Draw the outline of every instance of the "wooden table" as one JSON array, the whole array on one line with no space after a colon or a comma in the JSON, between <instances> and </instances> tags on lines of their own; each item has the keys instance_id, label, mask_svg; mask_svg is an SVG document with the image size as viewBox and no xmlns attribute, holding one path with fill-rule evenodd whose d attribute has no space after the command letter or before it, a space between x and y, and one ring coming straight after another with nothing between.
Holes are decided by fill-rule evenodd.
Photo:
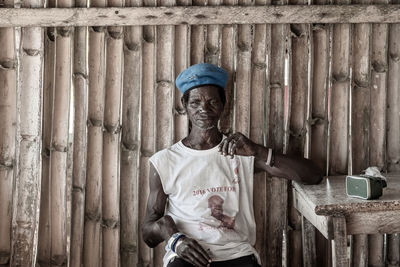
<instances>
[{"instance_id":1,"label":"wooden table","mask_svg":"<svg viewBox=\"0 0 400 267\"><path fill-rule=\"evenodd\" d=\"M389 233L400 233L400 173L386 174L388 187L384 189L383 196L376 200L364 200L355 198L351 198L346 195L345 180L345 176L334 176L325 178L319 185L304 185L293 181L293 198L295 208L309 221L329 240L334 240L333 251L333 266L348 266L347 253L347 235L360 234Z\"/></svg>"}]
</instances>

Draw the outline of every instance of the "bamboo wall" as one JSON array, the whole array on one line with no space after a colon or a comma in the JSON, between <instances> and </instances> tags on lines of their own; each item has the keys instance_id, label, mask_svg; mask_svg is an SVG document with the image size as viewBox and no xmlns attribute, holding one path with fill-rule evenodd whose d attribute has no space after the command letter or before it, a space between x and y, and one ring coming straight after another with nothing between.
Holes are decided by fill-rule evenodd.
<instances>
[{"instance_id":1,"label":"bamboo wall","mask_svg":"<svg viewBox=\"0 0 400 267\"><path fill-rule=\"evenodd\" d=\"M222 66L230 73L226 89L227 101L220 125L225 134L240 131L255 141L280 152L296 154L311 158L329 175L356 173L374 164L385 171L400 171L400 24L314 24L176 25L111 27L0 28L0 130L0 266L97 266L161 266L164 243L151 250L145 245L140 234L148 192L149 157L155 152L169 146L187 135L188 123L180 102L180 94L174 86L175 77L186 67L199 62L208 62ZM306 219L301 217L291 206L291 186L287 181L259 174L255 176L254 201L257 226L257 247L265 266L329 266L331 262L330 245ZM352 265L357 266L400 266L399 235L388 235L386 245L382 235L352 237ZM303 0L159 0L102 1L90 1L90 7L132 7L147 6L290 5L331 4L326 0L307 1ZM46 7L86 7L89 3L85 0L73 1L47 1ZM387 0L356 0L360 4L386 4ZM41 2L24 0L22 6L44 6ZM336 0L337 4L349 4L350 0ZM15 3L5 1L4 7L12 7ZM68 165L73 175L68 179Z\"/></svg>"}]
</instances>

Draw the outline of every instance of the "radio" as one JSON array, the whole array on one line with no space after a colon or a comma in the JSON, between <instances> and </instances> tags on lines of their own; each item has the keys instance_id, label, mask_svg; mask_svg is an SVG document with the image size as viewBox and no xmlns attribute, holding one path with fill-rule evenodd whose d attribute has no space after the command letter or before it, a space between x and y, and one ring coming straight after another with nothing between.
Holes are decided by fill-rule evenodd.
<instances>
[{"instance_id":1,"label":"radio","mask_svg":"<svg viewBox=\"0 0 400 267\"><path fill-rule=\"evenodd\" d=\"M350 175L346 177L346 192L348 196L353 197L364 199L376 199L383 195L383 188L387 186L387 184L385 180L381 178L368 175Z\"/></svg>"}]
</instances>

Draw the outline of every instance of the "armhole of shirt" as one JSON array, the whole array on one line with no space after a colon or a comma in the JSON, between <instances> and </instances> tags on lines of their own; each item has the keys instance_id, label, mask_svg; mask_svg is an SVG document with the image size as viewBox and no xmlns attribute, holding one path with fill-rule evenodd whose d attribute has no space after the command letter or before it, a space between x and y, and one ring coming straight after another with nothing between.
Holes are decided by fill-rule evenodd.
<instances>
[{"instance_id":1,"label":"armhole of shirt","mask_svg":"<svg viewBox=\"0 0 400 267\"><path fill-rule=\"evenodd\" d=\"M160 178L161 183L163 188L164 193L168 195L168 193L166 192L164 176L163 175L160 171L160 169L157 163L156 164L156 160L158 163L158 161L151 157L149 160L152 164L156 170Z\"/></svg>"}]
</instances>

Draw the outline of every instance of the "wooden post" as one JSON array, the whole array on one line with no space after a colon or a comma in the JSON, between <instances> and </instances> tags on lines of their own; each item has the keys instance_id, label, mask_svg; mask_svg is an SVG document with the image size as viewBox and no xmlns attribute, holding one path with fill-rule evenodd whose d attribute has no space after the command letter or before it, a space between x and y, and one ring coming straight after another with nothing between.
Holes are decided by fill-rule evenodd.
<instances>
[{"instance_id":1,"label":"wooden post","mask_svg":"<svg viewBox=\"0 0 400 267\"><path fill-rule=\"evenodd\" d=\"M85 201L86 173L87 141L87 118L88 108L87 104L88 96L88 72L87 45L88 27L76 27L74 34L74 58L73 62L74 104L74 128L73 151L73 167L71 223L70 267L81 267L83 263L84 229ZM74 3L80 7L86 7L87 3L86 0L81 0Z\"/></svg>"},{"instance_id":2,"label":"wooden post","mask_svg":"<svg viewBox=\"0 0 400 267\"><path fill-rule=\"evenodd\" d=\"M352 173L360 173L370 165L369 155L370 129L370 121L366 118L370 117L371 78L370 73L370 48L371 24L358 24L354 26L352 48L353 71L351 97L351 110L352 114L351 127L351 133ZM368 239L367 235L354 235L352 245L353 254L352 259L354 266L368 266ZM369 0L356 0L358 4L368 3ZM376 138L371 134L372 139Z\"/></svg>"},{"instance_id":3,"label":"wooden post","mask_svg":"<svg viewBox=\"0 0 400 267\"><path fill-rule=\"evenodd\" d=\"M0 43L3 44L0 53L0 114L3 114L0 117L0 219L0 250L0 266L7 266L10 264L11 252L11 232L12 216L14 179L16 164L15 154L16 130L16 123L17 109L16 105L17 91L16 79L17 75L17 60L15 50L15 33L13 28L0 28ZM14 7L14 1L4 1L5 7Z\"/></svg>"},{"instance_id":4,"label":"wooden post","mask_svg":"<svg viewBox=\"0 0 400 267\"><path fill-rule=\"evenodd\" d=\"M41 167L40 150L41 146L42 90L43 86L42 81L43 48L44 44L43 33L43 29L35 27L21 29L17 37L18 41L16 47L20 48L18 58L18 68L17 107L17 138L16 151L18 159L16 163L18 175L15 176L15 190L13 200L12 243L12 254L10 266L34 266L36 257L38 234L39 213L41 178ZM42 7L41 1L22 1L22 7Z\"/></svg>"},{"instance_id":5,"label":"wooden post","mask_svg":"<svg viewBox=\"0 0 400 267\"><path fill-rule=\"evenodd\" d=\"M175 60L174 58L175 64L175 77L190 65L190 27L187 25L179 25L175 27ZM188 120L180 100L182 95L176 87L175 92L175 104L174 131L175 141L178 141L187 136L188 130ZM191 0L177 0L177 6L186 6L191 4Z\"/></svg>"},{"instance_id":6,"label":"wooden post","mask_svg":"<svg viewBox=\"0 0 400 267\"><path fill-rule=\"evenodd\" d=\"M126 27L124 33L124 58L122 118L121 160L120 171L121 175L120 180L120 204L121 230L120 235L121 263L121 267L136 266L138 263L139 237L141 234L138 215L139 207L139 193L141 189L139 185L140 133L140 118L141 85L142 73L142 26ZM143 1L131 1L124 4L128 6L141 6Z\"/></svg>"},{"instance_id":7,"label":"wooden post","mask_svg":"<svg viewBox=\"0 0 400 267\"><path fill-rule=\"evenodd\" d=\"M102 239L102 175L103 133L104 114L105 62L105 29L102 27L91 27L89 30L89 46L88 63L89 67L88 108L88 126L87 149L87 166L85 206L84 247L84 266L91 267L96 267L101 266L102 247L101 249ZM94 7L103 7L107 4L102 0L96 0L89 4Z\"/></svg>"},{"instance_id":8,"label":"wooden post","mask_svg":"<svg viewBox=\"0 0 400 267\"><path fill-rule=\"evenodd\" d=\"M288 26L284 24L275 24L271 26L271 58L269 72L269 108L268 139L267 146L271 147L278 153L286 152L284 145L284 141L287 137L285 130L285 114L287 121L288 115L284 110L288 110L287 102L285 105L285 65L286 39L288 32ZM288 184L287 180L276 178L272 178L267 181L268 194L268 205L268 226L267 235L269 240L266 244L267 259L266 266L282 266L282 261L283 235L287 225L288 205L288 192L287 188ZM272 5L280 5L288 3L284 0L280 1L272 1Z\"/></svg>"},{"instance_id":9,"label":"wooden post","mask_svg":"<svg viewBox=\"0 0 400 267\"><path fill-rule=\"evenodd\" d=\"M107 27L106 54L106 75L105 94L104 119L103 153L102 176L102 266L118 266L120 257L120 183L119 160L120 120L121 98L122 91L123 53L123 27ZM121 7L123 4L121 0L108 1L108 6Z\"/></svg>"},{"instance_id":10,"label":"wooden post","mask_svg":"<svg viewBox=\"0 0 400 267\"><path fill-rule=\"evenodd\" d=\"M303 246L303 265L301 266L310 266L314 267L318 266L316 255L316 251L317 249L315 241L316 235L316 228L303 216L302 215L302 220ZM320 247L318 247L319 251ZM302 265L298 265L296 266L300 266Z\"/></svg>"},{"instance_id":11,"label":"wooden post","mask_svg":"<svg viewBox=\"0 0 400 267\"><path fill-rule=\"evenodd\" d=\"M155 44L156 37L155 26L144 26L143 31L142 66L141 121L141 148L139 182L140 193L139 198L139 203L140 207L139 214L139 225L142 225L146 210L147 199L149 192L149 162L148 160L150 156L154 154L156 150L155 135L155 108L154 104L156 100L155 90L156 68L156 42ZM144 242L140 233L139 238L139 263L143 266L153 266L153 260L152 251ZM156 6L156 1L154 0L144 0L144 6Z\"/></svg>"},{"instance_id":12,"label":"wooden post","mask_svg":"<svg viewBox=\"0 0 400 267\"><path fill-rule=\"evenodd\" d=\"M254 35L252 55L251 80L250 97L251 95L250 116L250 139L257 143L265 145L266 133L268 126L266 127L268 115L269 114L266 103L268 103L266 91L269 80L267 68L268 64L267 60L270 56L270 39L271 29L270 25L262 24L256 24L254 27ZM267 178L265 173L260 173L255 175L253 193L255 197L253 201L254 205L254 210L257 228L257 237L255 247L260 256L262 263L267 263L265 243L265 238L267 238ZM260 6L270 4L270 1L264 0L256 0L255 5Z\"/></svg>"},{"instance_id":13,"label":"wooden post","mask_svg":"<svg viewBox=\"0 0 400 267\"><path fill-rule=\"evenodd\" d=\"M400 24L394 24L389 26L388 49L388 63L387 98L387 142L386 146L387 152L387 157L386 162L388 171L400 171L400 106L400 79L399 75L400 71L400 62L399 58L400 52L400 46L398 41L400 37ZM400 255L399 234L388 235L387 240L388 240L387 245L388 249L387 256L387 260L388 266L399 266L400 262ZM400 1L394 0L392 4L398 4Z\"/></svg>"},{"instance_id":14,"label":"wooden post","mask_svg":"<svg viewBox=\"0 0 400 267\"><path fill-rule=\"evenodd\" d=\"M347 254L347 241L346 226L346 222L344 217L332 217L334 232L333 260L333 266L340 267L347 267L348 265Z\"/></svg>"}]
</instances>

